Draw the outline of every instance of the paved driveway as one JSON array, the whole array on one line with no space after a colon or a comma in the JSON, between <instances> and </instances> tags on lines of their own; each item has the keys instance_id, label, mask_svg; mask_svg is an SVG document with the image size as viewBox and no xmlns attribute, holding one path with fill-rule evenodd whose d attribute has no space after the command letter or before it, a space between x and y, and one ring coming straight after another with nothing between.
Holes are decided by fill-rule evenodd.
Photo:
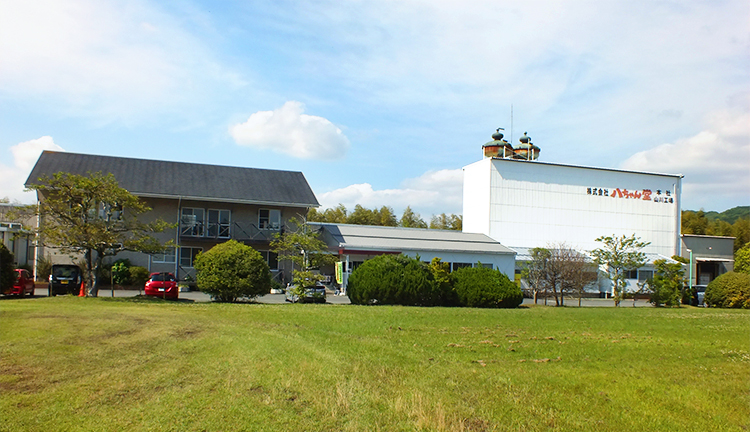
<instances>
[{"instance_id":1,"label":"paved driveway","mask_svg":"<svg viewBox=\"0 0 750 432\"><path fill-rule=\"evenodd\" d=\"M99 297L133 297L143 293L135 290L116 290L104 289L99 291ZM210 296L204 293L196 291L182 292L179 295L179 299L196 302L211 302ZM614 307L614 301L611 299L588 298L582 300L582 306L587 307ZM285 302L285 294L267 294L254 300L259 303L270 304L289 304ZM646 300L640 299L635 302L635 304L632 299L621 301L621 307L651 307L652 305ZM326 299L328 304L350 304L350 299L346 296L340 296L328 295ZM573 298L565 298L565 305L569 307L578 307L578 300ZM48 295L48 288L36 288L35 295L39 297L44 297ZM533 299L524 298L523 305L534 305ZM554 298L547 298L547 306L555 306ZM544 305L544 299L538 299L537 304Z\"/></svg>"},{"instance_id":2,"label":"paved driveway","mask_svg":"<svg viewBox=\"0 0 750 432\"><path fill-rule=\"evenodd\" d=\"M134 297L144 292L133 290L122 290L100 289L99 293L99 297L116 297L120 298L127 297ZM189 292L179 292L179 300L186 300L196 302L210 302L211 298L209 295L198 291L193 291ZM259 303L272 304L287 304L284 294L267 294L254 300ZM330 295L326 297L327 303L334 304L351 304L347 296L338 296ZM44 297L48 296L48 291L46 287L44 288L35 288L35 296L40 297Z\"/></svg>"}]
</instances>

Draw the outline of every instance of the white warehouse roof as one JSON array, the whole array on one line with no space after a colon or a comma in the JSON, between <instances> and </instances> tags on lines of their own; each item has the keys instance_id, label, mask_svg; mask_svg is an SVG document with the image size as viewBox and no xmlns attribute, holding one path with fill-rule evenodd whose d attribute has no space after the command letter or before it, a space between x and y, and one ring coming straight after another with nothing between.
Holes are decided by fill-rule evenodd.
<instances>
[{"instance_id":1,"label":"white warehouse roof","mask_svg":"<svg viewBox=\"0 0 750 432\"><path fill-rule=\"evenodd\" d=\"M350 251L396 252L409 251L423 251L500 254L515 255L516 252L506 247L484 234L474 233L465 233L461 231L394 227L372 226L310 222L310 226L320 226L330 247L337 243L339 250Z\"/></svg>"}]
</instances>

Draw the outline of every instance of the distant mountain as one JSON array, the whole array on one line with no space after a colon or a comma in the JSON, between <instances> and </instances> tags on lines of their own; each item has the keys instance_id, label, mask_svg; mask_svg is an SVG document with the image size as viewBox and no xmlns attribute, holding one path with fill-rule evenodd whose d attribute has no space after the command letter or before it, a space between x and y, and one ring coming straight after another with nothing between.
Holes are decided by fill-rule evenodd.
<instances>
[{"instance_id":1,"label":"distant mountain","mask_svg":"<svg viewBox=\"0 0 750 432\"><path fill-rule=\"evenodd\" d=\"M750 219L750 206L739 206L727 210L720 213L715 211L711 211L705 212L706 219L710 221L717 220L721 220L726 222L730 224L734 224L737 219ZM686 210L689 211L696 212L698 211L692 210Z\"/></svg>"}]
</instances>

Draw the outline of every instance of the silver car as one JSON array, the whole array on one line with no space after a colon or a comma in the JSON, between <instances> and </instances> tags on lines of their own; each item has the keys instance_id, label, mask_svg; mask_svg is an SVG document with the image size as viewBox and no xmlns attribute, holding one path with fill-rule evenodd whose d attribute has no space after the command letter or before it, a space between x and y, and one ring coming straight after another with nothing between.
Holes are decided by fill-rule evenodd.
<instances>
[{"instance_id":1,"label":"silver car","mask_svg":"<svg viewBox=\"0 0 750 432\"><path fill-rule=\"evenodd\" d=\"M304 295L298 297L296 286L289 286L286 290L286 301L292 303L301 302L299 303L312 302L326 303L326 287L321 283L317 283L316 285L304 287Z\"/></svg>"}]
</instances>

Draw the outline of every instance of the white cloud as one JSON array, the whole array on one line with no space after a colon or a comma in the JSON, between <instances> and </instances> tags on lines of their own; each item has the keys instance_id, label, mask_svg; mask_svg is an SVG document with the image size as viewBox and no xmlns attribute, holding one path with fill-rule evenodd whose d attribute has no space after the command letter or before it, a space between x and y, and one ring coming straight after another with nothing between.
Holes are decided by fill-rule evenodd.
<instances>
[{"instance_id":1,"label":"white cloud","mask_svg":"<svg viewBox=\"0 0 750 432\"><path fill-rule=\"evenodd\" d=\"M695 209L702 208L721 211L732 206L750 204L750 114L722 111L709 116L705 129L694 136L663 144L651 149L634 154L621 165L624 169L683 174L683 209Z\"/></svg>"},{"instance_id":2,"label":"white cloud","mask_svg":"<svg viewBox=\"0 0 750 432\"><path fill-rule=\"evenodd\" d=\"M9 148L13 161L13 166L4 165L0 162L0 198L8 197L12 201L19 201L23 203L32 203L35 199L34 193L28 192L24 192L24 183L29 176L30 172L43 150L64 151L62 147L54 143L53 139L49 136L44 136L37 139L26 141Z\"/></svg>"},{"instance_id":3,"label":"white cloud","mask_svg":"<svg viewBox=\"0 0 750 432\"><path fill-rule=\"evenodd\" d=\"M204 43L185 30L179 20L144 1L34 0L32 1L0 1L0 94L25 103L43 100L48 107L58 109L68 115L90 117L101 121L126 120L135 117L149 118L154 112L184 110L184 114L213 87L219 82L229 87L242 84L225 68L218 65Z\"/></svg>"},{"instance_id":4,"label":"white cloud","mask_svg":"<svg viewBox=\"0 0 750 432\"><path fill-rule=\"evenodd\" d=\"M334 159L344 157L350 145L348 138L343 134L341 130L328 120L322 117L304 114L304 105L296 101L288 101L281 108L271 111L260 111L251 115L246 122L230 126L230 133L237 144L250 147L272 150L303 159Z\"/></svg>"},{"instance_id":5,"label":"white cloud","mask_svg":"<svg viewBox=\"0 0 750 432\"><path fill-rule=\"evenodd\" d=\"M461 214L462 210L462 188L463 174L461 169L430 171L417 178L408 179L402 182L401 188L376 190L369 183L356 184L317 195L323 209L332 208L341 203L350 211L358 204L368 208L378 208L385 205L393 208L399 216L407 206L411 206L412 210L421 214L422 218L428 221L430 216L434 214L447 213Z\"/></svg>"}]
</instances>

